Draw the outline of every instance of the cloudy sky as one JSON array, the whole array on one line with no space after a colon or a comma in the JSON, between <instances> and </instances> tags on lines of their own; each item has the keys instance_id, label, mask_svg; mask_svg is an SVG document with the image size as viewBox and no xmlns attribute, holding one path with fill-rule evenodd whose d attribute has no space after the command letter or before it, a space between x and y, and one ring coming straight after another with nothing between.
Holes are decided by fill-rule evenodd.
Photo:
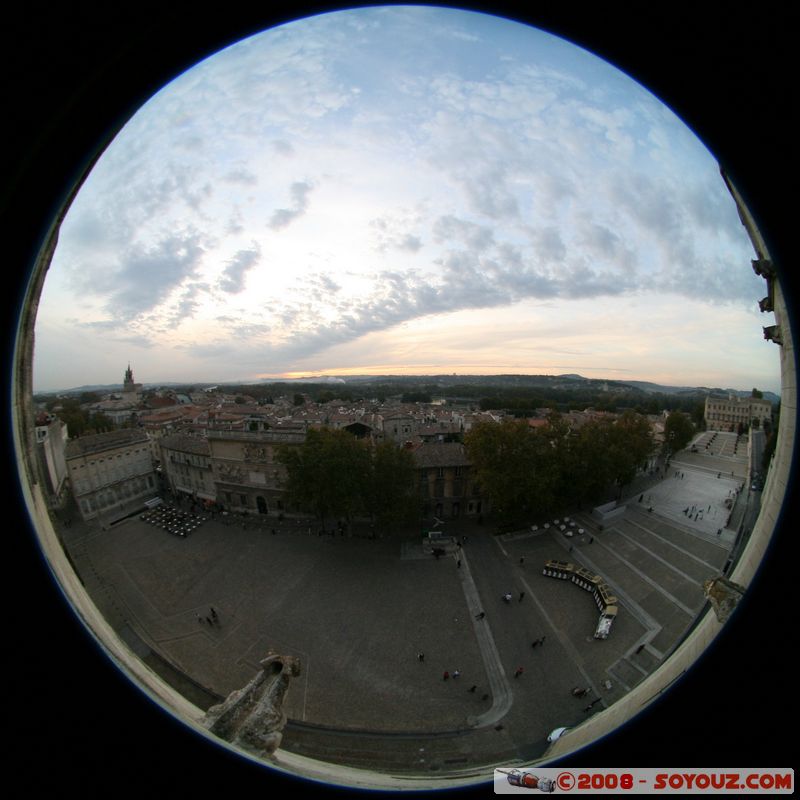
<instances>
[{"instance_id":1,"label":"cloudy sky","mask_svg":"<svg viewBox=\"0 0 800 800\"><path fill-rule=\"evenodd\" d=\"M69 212L42 297L36 328L34 388L38 391L120 381L129 361L138 382L254 380L274 376L429 373L578 373L591 377L779 390L778 350L760 335L772 318L757 311L766 286L749 267L754 255L712 156L672 112L632 80L586 51L529 27L477 13L396 6L332 13L282 26L236 44L185 73L142 107L100 159Z\"/></svg>"}]
</instances>

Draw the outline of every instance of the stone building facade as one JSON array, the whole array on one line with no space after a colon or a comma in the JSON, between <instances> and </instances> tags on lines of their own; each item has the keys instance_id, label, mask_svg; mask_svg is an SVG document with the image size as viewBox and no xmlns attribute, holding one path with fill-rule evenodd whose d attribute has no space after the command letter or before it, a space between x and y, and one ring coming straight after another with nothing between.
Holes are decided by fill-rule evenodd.
<instances>
[{"instance_id":1,"label":"stone building facade","mask_svg":"<svg viewBox=\"0 0 800 800\"><path fill-rule=\"evenodd\" d=\"M472 473L472 467L463 445L459 443L424 443L413 452L417 473L420 498L423 516L434 516L441 519L456 518L463 516L477 517L489 511L487 499L481 495L481 491Z\"/></svg>"},{"instance_id":2,"label":"stone building facade","mask_svg":"<svg viewBox=\"0 0 800 800\"><path fill-rule=\"evenodd\" d=\"M765 422L772 423L772 407L770 402L761 398L749 397L740 398L731 395L726 398L709 395L706 399L705 406L705 418L707 430L731 431L736 432L739 425L748 426L754 423L763 429Z\"/></svg>"},{"instance_id":3,"label":"stone building facade","mask_svg":"<svg viewBox=\"0 0 800 800\"><path fill-rule=\"evenodd\" d=\"M276 457L280 445L299 446L305 441L305 432L297 430L237 431L209 429L207 433L207 439L218 503L235 512L254 514L280 513L290 509L285 508L285 496L286 470Z\"/></svg>"},{"instance_id":4,"label":"stone building facade","mask_svg":"<svg viewBox=\"0 0 800 800\"><path fill-rule=\"evenodd\" d=\"M65 491L68 486L68 477L65 453L68 440L68 432L67 425L56 416L51 414L44 413L37 415L35 428L36 442L36 450L46 496L49 507L54 508L60 506L65 495Z\"/></svg>"},{"instance_id":5,"label":"stone building facade","mask_svg":"<svg viewBox=\"0 0 800 800\"><path fill-rule=\"evenodd\" d=\"M146 433L137 429L123 429L111 432L81 437L68 442L66 449L66 464L73 495L83 518L87 520L101 517L109 521L120 518L135 510L149 497L156 496L157 484L149 442Z\"/></svg>"},{"instance_id":6,"label":"stone building facade","mask_svg":"<svg viewBox=\"0 0 800 800\"><path fill-rule=\"evenodd\" d=\"M207 440L197 436L177 433L165 435L159 438L158 443L162 475L169 489L175 494L185 494L199 500L213 502L217 501L217 491L214 479L209 445Z\"/></svg>"}]
</instances>

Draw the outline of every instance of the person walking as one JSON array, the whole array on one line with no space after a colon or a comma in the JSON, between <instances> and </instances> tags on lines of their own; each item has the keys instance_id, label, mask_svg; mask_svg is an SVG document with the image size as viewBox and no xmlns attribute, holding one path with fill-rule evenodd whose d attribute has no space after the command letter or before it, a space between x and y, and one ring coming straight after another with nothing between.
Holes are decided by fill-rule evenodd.
<instances>
[{"instance_id":1,"label":"person walking","mask_svg":"<svg viewBox=\"0 0 800 800\"><path fill-rule=\"evenodd\" d=\"M424 662L425 656L423 652L421 650L419 653L418 651L417 657L419 662Z\"/></svg>"},{"instance_id":2,"label":"person walking","mask_svg":"<svg viewBox=\"0 0 800 800\"><path fill-rule=\"evenodd\" d=\"M482 620L484 619L486 615L485 612L482 611L474 617L477 620Z\"/></svg>"},{"instance_id":3,"label":"person walking","mask_svg":"<svg viewBox=\"0 0 800 800\"><path fill-rule=\"evenodd\" d=\"M519 602L523 602L522 601L525 595L525 593L524 591L520 591L519 596Z\"/></svg>"},{"instance_id":4,"label":"person walking","mask_svg":"<svg viewBox=\"0 0 800 800\"><path fill-rule=\"evenodd\" d=\"M449 680L450 676L449 672L447 671L446 670L443 674L443 680L445 681Z\"/></svg>"},{"instance_id":5,"label":"person walking","mask_svg":"<svg viewBox=\"0 0 800 800\"><path fill-rule=\"evenodd\" d=\"M523 673L523 667L519 666L515 671L514 676L515 678L519 678Z\"/></svg>"},{"instance_id":6,"label":"person walking","mask_svg":"<svg viewBox=\"0 0 800 800\"><path fill-rule=\"evenodd\" d=\"M461 674L459 669L455 669L452 675L452 677L455 679L459 678Z\"/></svg>"},{"instance_id":7,"label":"person walking","mask_svg":"<svg viewBox=\"0 0 800 800\"><path fill-rule=\"evenodd\" d=\"M470 693L475 693L477 689L477 685L472 685L467 691Z\"/></svg>"}]
</instances>

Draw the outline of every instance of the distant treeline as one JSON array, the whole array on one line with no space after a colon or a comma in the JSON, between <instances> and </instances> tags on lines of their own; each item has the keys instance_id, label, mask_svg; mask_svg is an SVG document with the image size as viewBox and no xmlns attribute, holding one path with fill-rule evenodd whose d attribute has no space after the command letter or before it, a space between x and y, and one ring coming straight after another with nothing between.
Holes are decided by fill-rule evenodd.
<instances>
[{"instance_id":1,"label":"distant treeline","mask_svg":"<svg viewBox=\"0 0 800 800\"><path fill-rule=\"evenodd\" d=\"M680 394L648 393L638 389L610 385L610 391L586 381L575 381L575 387L553 386L511 386L507 384L471 383L441 385L427 381L405 379L394 382L383 380L374 382L362 381L355 384L299 383L278 382L253 385L231 385L223 387L226 393L254 398L257 402L268 403L281 396L293 398L301 395L319 403L335 401L350 402L397 399L402 402L430 402L435 398L443 398L452 403L466 404L482 410L500 410L520 417L533 415L537 409L548 408L563 412L591 407L598 410L613 411L631 410L643 414L657 414L663 411L682 411L690 415L697 423L703 419L705 397L704 393L684 393ZM194 387L183 387L183 391L189 391Z\"/></svg>"},{"instance_id":2,"label":"distant treeline","mask_svg":"<svg viewBox=\"0 0 800 800\"><path fill-rule=\"evenodd\" d=\"M689 414L696 424L702 425L706 392L651 393L621 383L536 376L447 377L441 381L427 376L423 378L384 377L338 384L327 382L276 382L219 386L219 390L243 400L246 396L261 404L270 404L280 397L288 397L296 406L306 398L318 403L339 401L343 403L396 401L428 403L437 398L443 398L450 404L465 405L474 409L503 411L515 417L531 417L540 409L547 408L563 413L590 407L603 411L621 412L628 410L643 414L656 414L666 411L681 411ZM190 393L203 389L202 383L171 386L173 392ZM82 392L78 396L80 402L97 401L101 395L97 392ZM36 401L48 401L48 408L57 405L55 395L36 394Z\"/></svg>"}]
</instances>

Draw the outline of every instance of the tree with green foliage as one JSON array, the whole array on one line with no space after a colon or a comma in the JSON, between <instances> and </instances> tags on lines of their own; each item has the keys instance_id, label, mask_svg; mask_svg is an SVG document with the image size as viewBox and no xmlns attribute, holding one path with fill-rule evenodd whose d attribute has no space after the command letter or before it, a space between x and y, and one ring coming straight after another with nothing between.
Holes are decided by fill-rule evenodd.
<instances>
[{"instance_id":1,"label":"tree with green foliage","mask_svg":"<svg viewBox=\"0 0 800 800\"><path fill-rule=\"evenodd\" d=\"M491 501L493 508L505 524L532 513L543 513L553 506L559 471L557 467L557 451L547 437L530 428L526 420L514 420L499 423L487 422L478 424L465 434L464 441L468 455L474 466L475 478Z\"/></svg>"},{"instance_id":2,"label":"tree with green foliage","mask_svg":"<svg viewBox=\"0 0 800 800\"><path fill-rule=\"evenodd\" d=\"M343 517L349 520L362 506L363 488L369 476L369 452L366 446L346 431L324 428L320 430L311 429L307 432L305 442L298 447L285 446L278 449L277 459L287 468L286 490L290 500L313 512L323 524L331 517Z\"/></svg>"},{"instance_id":3,"label":"tree with green foliage","mask_svg":"<svg viewBox=\"0 0 800 800\"><path fill-rule=\"evenodd\" d=\"M79 400L74 397L67 397L60 401L61 408L55 412L57 415L67 426L68 433L70 437L77 437L83 435L90 427L90 415L86 410L82 409Z\"/></svg>"},{"instance_id":4,"label":"tree with green foliage","mask_svg":"<svg viewBox=\"0 0 800 800\"><path fill-rule=\"evenodd\" d=\"M751 397L757 399L762 399L763 397L763 392L757 389L758 388L753 388L751 393Z\"/></svg>"},{"instance_id":5,"label":"tree with green foliage","mask_svg":"<svg viewBox=\"0 0 800 800\"><path fill-rule=\"evenodd\" d=\"M690 417L697 431L702 431L706 430L705 411L705 403L698 403L693 404L690 410Z\"/></svg>"},{"instance_id":6,"label":"tree with green foliage","mask_svg":"<svg viewBox=\"0 0 800 800\"><path fill-rule=\"evenodd\" d=\"M85 391L80 394L77 401L81 404L95 403L101 401L101 396L98 392L94 391Z\"/></svg>"},{"instance_id":7,"label":"tree with green foliage","mask_svg":"<svg viewBox=\"0 0 800 800\"><path fill-rule=\"evenodd\" d=\"M595 420L585 424L564 439L561 449L561 495L565 506L581 506L604 498L612 481L611 450L609 446L609 436L610 426L608 422Z\"/></svg>"},{"instance_id":8,"label":"tree with green foliage","mask_svg":"<svg viewBox=\"0 0 800 800\"><path fill-rule=\"evenodd\" d=\"M430 392L420 391L414 392L406 392L402 394L401 402L405 403L430 403L432 399L432 395Z\"/></svg>"},{"instance_id":9,"label":"tree with green foliage","mask_svg":"<svg viewBox=\"0 0 800 800\"><path fill-rule=\"evenodd\" d=\"M116 429L117 427L112 419L102 412L95 412L88 417L87 428L97 433L102 433L111 431Z\"/></svg>"},{"instance_id":10,"label":"tree with green foliage","mask_svg":"<svg viewBox=\"0 0 800 800\"><path fill-rule=\"evenodd\" d=\"M611 423L606 437L611 477L621 490L632 481L639 469L643 467L652 454L654 447L652 429L648 420L641 415L634 412L627 412Z\"/></svg>"},{"instance_id":11,"label":"tree with green foliage","mask_svg":"<svg viewBox=\"0 0 800 800\"><path fill-rule=\"evenodd\" d=\"M666 419L664 429L664 438L663 449L665 453L673 454L685 448L691 440L695 432L691 419L681 412L670 412Z\"/></svg>"},{"instance_id":12,"label":"tree with green foliage","mask_svg":"<svg viewBox=\"0 0 800 800\"><path fill-rule=\"evenodd\" d=\"M415 464L411 452L404 448L399 448L392 442L382 442L370 451L369 470L362 488L363 492L362 496L364 509L371 515L373 522L379 529L390 531L396 526L414 520L418 512L418 499L415 482Z\"/></svg>"},{"instance_id":13,"label":"tree with green foliage","mask_svg":"<svg viewBox=\"0 0 800 800\"><path fill-rule=\"evenodd\" d=\"M299 393L295 393L293 397L293 404L295 407L304 405L305 401L304 395Z\"/></svg>"}]
</instances>

